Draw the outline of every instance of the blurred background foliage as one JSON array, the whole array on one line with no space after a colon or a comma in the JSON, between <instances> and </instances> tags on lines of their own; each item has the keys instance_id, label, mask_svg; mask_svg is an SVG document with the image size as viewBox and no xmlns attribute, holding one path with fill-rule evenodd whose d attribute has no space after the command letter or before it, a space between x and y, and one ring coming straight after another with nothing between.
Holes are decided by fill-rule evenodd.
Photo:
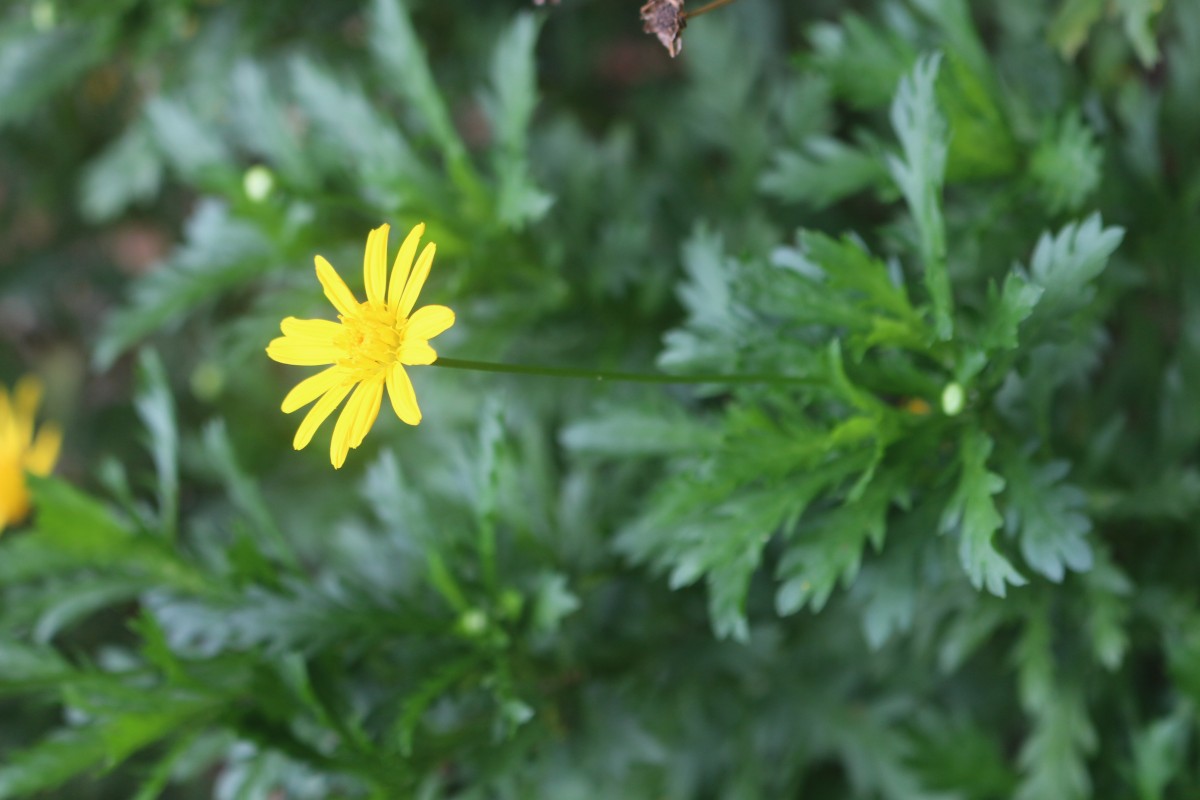
<instances>
[{"instance_id":1,"label":"blurred background foliage","mask_svg":"<svg viewBox=\"0 0 1200 800\"><path fill-rule=\"evenodd\" d=\"M12 0L0 15L0 377L38 373L67 438L56 478L31 479L37 515L0 539L0 797L265 798L1159 798L1199 796L1200 611L1197 607L1200 413L1200 4L1159 0L739 2L690 21L677 60L640 31L636 2L570 0L538 10L518 2L285 2L281 0ZM437 342L443 356L602 369L787 376L790 382L652 386L416 369L425 422L415 429L385 418L336 474L318 445L296 454L279 401L300 375L263 355L283 315L324 316L311 259L321 252L353 282L366 231L385 221L402 230L423 220L440 251L424 300L452 305L459 323Z\"/></svg>"}]
</instances>

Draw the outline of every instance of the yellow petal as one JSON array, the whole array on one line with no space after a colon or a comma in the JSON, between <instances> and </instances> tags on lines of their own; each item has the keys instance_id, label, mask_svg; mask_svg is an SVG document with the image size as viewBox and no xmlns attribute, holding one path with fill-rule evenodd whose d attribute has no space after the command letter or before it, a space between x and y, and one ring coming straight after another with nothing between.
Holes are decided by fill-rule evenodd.
<instances>
[{"instance_id":1,"label":"yellow petal","mask_svg":"<svg viewBox=\"0 0 1200 800\"><path fill-rule=\"evenodd\" d=\"M307 378L299 383L287 394L282 403L281 408L284 413L291 413L312 402L342 381L348 380L347 373L339 366L335 365Z\"/></svg>"},{"instance_id":2,"label":"yellow petal","mask_svg":"<svg viewBox=\"0 0 1200 800\"><path fill-rule=\"evenodd\" d=\"M288 339L319 345L329 345L343 330L343 326L337 322L321 319L300 319L293 317L288 317L281 321L281 330Z\"/></svg>"},{"instance_id":3,"label":"yellow petal","mask_svg":"<svg viewBox=\"0 0 1200 800\"><path fill-rule=\"evenodd\" d=\"M381 407L385 381L385 377L382 373L378 378L363 383L362 388L367 394L351 432L351 449L356 448L361 445L377 418Z\"/></svg>"},{"instance_id":4,"label":"yellow petal","mask_svg":"<svg viewBox=\"0 0 1200 800\"><path fill-rule=\"evenodd\" d=\"M34 475L45 476L50 474L56 464L61 447L62 435L58 427L48 423L42 425L32 445L25 458L25 468Z\"/></svg>"},{"instance_id":5,"label":"yellow petal","mask_svg":"<svg viewBox=\"0 0 1200 800\"><path fill-rule=\"evenodd\" d=\"M335 363L342 354L341 350L331 344L327 345L314 344L288 337L280 337L271 341L266 351L270 358L280 363L298 366L321 366Z\"/></svg>"},{"instance_id":6,"label":"yellow petal","mask_svg":"<svg viewBox=\"0 0 1200 800\"><path fill-rule=\"evenodd\" d=\"M400 419L410 425L417 425L421 420L421 412L418 405L414 388L404 368L400 363L396 363L388 370L386 384L390 401L395 412Z\"/></svg>"},{"instance_id":7,"label":"yellow petal","mask_svg":"<svg viewBox=\"0 0 1200 800\"><path fill-rule=\"evenodd\" d=\"M4 386L0 386L0 457L9 451L20 452L21 446L18 441L18 430L15 417L7 390Z\"/></svg>"},{"instance_id":8,"label":"yellow petal","mask_svg":"<svg viewBox=\"0 0 1200 800\"><path fill-rule=\"evenodd\" d=\"M397 307L399 316L406 317L412 310L428 276L436 250L436 244L431 242L423 250L414 268L409 276Z\"/></svg>"},{"instance_id":9,"label":"yellow petal","mask_svg":"<svg viewBox=\"0 0 1200 800\"><path fill-rule=\"evenodd\" d=\"M335 469L340 469L343 465L349 450L359 445L377 416L382 394L382 381L378 379L361 382L340 414L331 439L330 452L331 462Z\"/></svg>"},{"instance_id":10,"label":"yellow petal","mask_svg":"<svg viewBox=\"0 0 1200 800\"><path fill-rule=\"evenodd\" d=\"M40 380L33 376L28 375L21 378L16 384L13 395L13 407L17 416L25 418L32 422L42 397L43 388Z\"/></svg>"},{"instance_id":11,"label":"yellow petal","mask_svg":"<svg viewBox=\"0 0 1200 800\"><path fill-rule=\"evenodd\" d=\"M425 230L425 223L417 223L406 237L399 250L393 265L388 291L388 304L394 306L398 304L410 272L419 241Z\"/></svg>"},{"instance_id":12,"label":"yellow petal","mask_svg":"<svg viewBox=\"0 0 1200 800\"><path fill-rule=\"evenodd\" d=\"M406 334L427 340L433 338L453 326L455 322L455 313L447 307L442 305L428 305L417 309L412 315L406 328Z\"/></svg>"},{"instance_id":13,"label":"yellow petal","mask_svg":"<svg viewBox=\"0 0 1200 800\"><path fill-rule=\"evenodd\" d=\"M436 351L430 346L426 340L413 337L406 337L402 342L399 352L399 361L405 365L426 365L433 364L437 358Z\"/></svg>"},{"instance_id":14,"label":"yellow petal","mask_svg":"<svg viewBox=\"0 0 1200 800\"><path fill-rule=\"evenodd\" d=\"M332 389L323 396L310 410L300 425L294 438L293 447L297 450L303 449L311 440L316 431L347 395L355 384L348 382Z\"/></svg>"},{"instance_id":15,"label":"yellow petal","mask_svg":"<svg viewBox=\"0 0 1200 800\"><path fill-rule=\"evenodd\" d=\"M340 313L348 315L358 308L358 304L352 293L341 278L325 258L319 255L315 257L316 273L326 296L333 305Z\"/></svg>"},{"instance_id":16,"label":"yellow petal","mask_svg":"<svg viewBox=\"0 0 1200 800\"><path fill-rule=\"evenodd\" d=\"M386 301L387 270L386 265L388 239L390 226L385 224L370 232L364 254L364 282L368 303L383 305Z\"/></svg>"}]
</instances>

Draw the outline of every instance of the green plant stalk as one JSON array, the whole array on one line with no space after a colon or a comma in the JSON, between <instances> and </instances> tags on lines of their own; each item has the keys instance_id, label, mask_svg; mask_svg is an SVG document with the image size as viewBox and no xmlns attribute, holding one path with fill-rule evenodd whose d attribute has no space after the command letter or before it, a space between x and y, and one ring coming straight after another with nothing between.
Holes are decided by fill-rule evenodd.
<instances>
[{"instance_id":1,"label":"green plant stalk","mask_svg":"<svg viewBox=\"0 0 1200 800\"><path fill-rule=\"evenodd\" d=\"M439 357L432 366L456 369L570 379L587 379L603 381L670 384L730 383L770 383L818 386L823 384L819 381L807 377L760 373L671 375L667 374L528 365Z\"/></svg>"}]
</instances>

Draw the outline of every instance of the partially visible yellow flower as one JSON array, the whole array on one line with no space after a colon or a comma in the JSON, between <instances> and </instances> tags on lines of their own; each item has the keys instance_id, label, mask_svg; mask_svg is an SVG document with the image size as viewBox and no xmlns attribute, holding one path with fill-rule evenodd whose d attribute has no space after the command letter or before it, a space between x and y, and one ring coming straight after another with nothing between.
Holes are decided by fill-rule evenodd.
<instances>
[{"instance_id":1,"label":"partially visible yellow flower","mask_svg":"<svg viewBox=\"0 0 1200 800\"><path fill-rule=\"evenodd\" d=\"M35 435L34 419L41 399L42 387L35 378L28 376L18 381L11 396L5 387L0 386L0 533L8 526L23 521L30 512L30 497L25 478L26 472L41 476L48 475L56 464L61 444L61 433L56 426L44 423Z\"/></svg>"},{"instance_id":2,"label":"partially visible yellow flower","mask_svg":"<svg viewBox=\"0 0 1200 800\"><path fill-rule=\"evenodd\" d=\"M353 389L353 393L339 416L331 438L330 457L334 468L342 467L349 450L359 446L379 414L385 385L394 413L407 424L417 425L422 418L413 387L404 366L432 364L438 356L427 341L453 326L456 317L451 309L440 305L428 305L412 311L432 265L437 245L428 243L412 266L425 224L416 225L402 243L389 276L386 266L389 226L385 224L369 233L364 254L364 279L367 301L360 303L326 259L315 256L316 272L326 296L338 312L340 322L286 318L280 323L284 336L274 339L267 348L267 356L280 363L303 366L332 365L297 384L283 400L282 409L287 414L316 401L299 427L292 446L298 450L306 446L320 426Z\"/></svg>"}]
</instances>

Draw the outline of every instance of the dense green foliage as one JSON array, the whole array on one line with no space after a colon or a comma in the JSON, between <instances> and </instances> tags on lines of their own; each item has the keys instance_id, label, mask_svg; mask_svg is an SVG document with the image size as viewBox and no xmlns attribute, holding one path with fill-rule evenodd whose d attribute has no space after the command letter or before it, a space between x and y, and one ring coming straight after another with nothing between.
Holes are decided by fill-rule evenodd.
<instances>
[{"instance_id":1,"label":"dense green foliage","mask_svg":"<svg viewBox=\"0 0 1200 800\"><path fill-rule=\"evenodd\" d=\"M678 60L641 32L636 3L312 2L277 0L32 0L7 4L0 25L0 373L39 372L68 435L57 478L33 480L37 516L0 539L0 798L830 798L1059 800L1200 797L1200 549L1200 268L1200 4L1178 0L865 0L856 3L744 0L690 21ZM341 471L331 470L322 442L297 453L279 400L308 371L271 364L262 352L284 316L330 316L311 270L319 252L353 281L367 231L385 221L401 231L424 220L439 256L423 300L452 305L459 323L436 342L443 357L644 372L778 376L773 380L643 385L425 368L413 372L426 420L412 429L387 413Z\"/></svg>"}]
</instances>

